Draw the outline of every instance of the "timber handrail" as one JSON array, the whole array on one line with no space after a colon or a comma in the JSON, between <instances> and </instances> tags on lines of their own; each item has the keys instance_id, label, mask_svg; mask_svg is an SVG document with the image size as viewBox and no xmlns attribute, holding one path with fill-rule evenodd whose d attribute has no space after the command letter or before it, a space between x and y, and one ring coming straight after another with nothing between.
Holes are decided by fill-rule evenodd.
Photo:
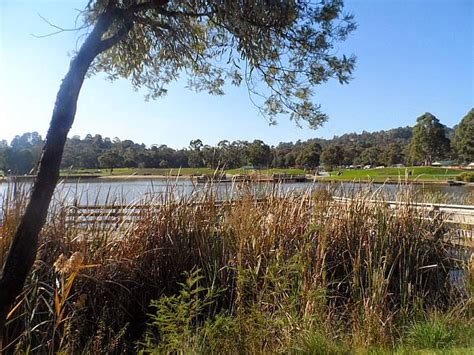
<instances>
[{"instance_id":1,"label":"timber handrail","mask_svg":"<svg viewBox=\"0 0 474 355\"><path fill-rule=\"evenodd\" d=\"M410 202L400 201L378 200L364 200L364 202L373 203L393 205L400 206L414 206L418 207L429 208L437 210L444 210L442 209L451 210L463 210L471 212L474 214L474 205L466 205L450 204L430 203ZM357 201L357 198L333 197L334 200L342 202Z\"/></svg>"},{"instance_id":2,"label":"timber handrail","mask_svg":"<svg viewBox=\"0 0 474 355\"><path fill-rule=\"evenodd\" d=\"M164 208L172 206L189 205L199 208L211 205L215 207L229 207L244 203L260 204L276 197L271 198L249 199L218 200L211 202L201 202L197 201L189 203L179 201L161 204L157 203L142 205L138 204L118 205L85 205L75 204L67 207L66 212L66 223L88 223L97 222L117 224L117 221L127 223L140 216L142 210L147 210L151 208ZM456 205L432 203L426 203L380 200L360 200L365 203L383 205L396 209L404 206L408 206L429 211L449 217L446 222L468 226L474 226L474 205ZM332 201L336 203L346 203L357 202L358 198L333 197ZM307 197L303 197L302 203L311 205L314 200Z\"/></svg>"}]
</instances>

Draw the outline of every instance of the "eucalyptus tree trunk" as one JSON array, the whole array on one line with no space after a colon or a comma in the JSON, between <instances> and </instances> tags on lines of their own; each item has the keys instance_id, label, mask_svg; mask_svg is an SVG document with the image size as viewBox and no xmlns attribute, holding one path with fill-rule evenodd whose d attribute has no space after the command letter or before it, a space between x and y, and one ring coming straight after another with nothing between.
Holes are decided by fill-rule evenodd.
<instances>
[{"instance_id":1,"label":"eucalyptus tree trunk","mask_svg":"<svg viewBox=\"0 0 474 355\"><path fill-rule=\"evenodd\" d=\"M69 69L63 80L58 92L50 124L38 169L38 173L31 192L31 197L13 238L3 270L0 282L0 352L6 318L17 297L22 291L26 279L35 260L38 246L38 236L46 220L49 205L59 178L60 165L67 135L73 123L76 111L78 97L86 74L93 60L98 54L114 45L125 33L118 33L111 38L104 40L102 38L116 17L114 12L110 11L100 15L92 31L88 36L77 54L71 61Z\"/></svg>"}]
</instances>

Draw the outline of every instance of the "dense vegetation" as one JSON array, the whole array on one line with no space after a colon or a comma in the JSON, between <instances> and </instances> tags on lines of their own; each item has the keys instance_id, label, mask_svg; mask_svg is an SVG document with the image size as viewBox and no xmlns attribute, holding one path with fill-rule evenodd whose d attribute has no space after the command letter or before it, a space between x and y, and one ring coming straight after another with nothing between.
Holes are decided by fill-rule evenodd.
<instances>
[{"instance_id":1,"label":"dense vegetation","mask_svg":"<svg viewBox=\"0 0 474 355\"><path fill-rule=\"evenodd\" d=\"M452 243L458 240L454 230L440 218L431 219L428 212L407 204L395 214L383 203L373 204L368 201L374 195L361 193L358 199L345 204L333 204L329 189L310 193L278 195L274 191L261 194L258 200L243 186L241 203L216 205L212 190L182 198L178 204L174 195L161 196L136 214L128 228L114 230L115 224L103 225L97 219L85 229L78 219L67 219L60 203L55 205L40 238L41 244L37 261L23 291L9 315L4 345L9 353L26 349L33 353L127 353L143 350L147 353L219 353L230 354L255 353L331 354L412 352L417 350L444 353L454 348L459 353L471 353L473 345L472 273L459 248L456 253ZM7 200L0 232L0 262L1 264L24 205L24 196L17 191L15 199ZM466 277L453 283L452 270ZM398 198L411 202L412 194L405 192Z\"/></svg>"},{"instance_id":2,"label":"dense vegetation","mask_svg":"<svg viewBox=\"0 0 474 355\"><path fill-rule=\"evenodd\" d=\"M213 146L206 145L199 139L191 141L189 147L182 149L174 149L164 145L154 145L150 147L127 140L104 138L100 135L88 135L83 138L73 136L67 140L62 162L62 169L99 168L205 168L216 168L233 169L248 165L273 168L312 168L323 164L327 166L360 165L428 164L438 159L456 159L460 163L474 161L474 134L469 134L474 126L474 108L464 117L459 125L453 129L445 127L432 115L428 113L418 118L415 128L406 127L376 132L351 133L329 139L313 139L291 143L281 143L276 146L269 146L260 140L231 142L224 140ZM9 171L14 174L24 174L30 172L35 166L40 154L43 141L39 134L34 132L16 136L9 145L6 141L0 142L0 170Z\"/></svg>"},{"instance_id":3,"label":"dense vegetation","mask_svg":"<svg viewBox=\"0 0 474 355\"><path fill-rule=\"evenodd\" d=\"M355 65L355 57L345 55L335 50L337 43L344 41L356 27L352 15L343 13L343 0L316 2L310 0L286 1L239 1L89 0L78 13L74 26L77 31L76 51L72 57L68 70L59 88L30 199L16 231L0 279L0 332L4 327L7 315L21 291L35 260L39 234L46 220L48 208L60 176L61 162L67 136L74 122L79 95L85 78L98 72L106 72L110 79L129 78L134 88L147 88L149 98L156 98L165 94L170 84L181 76L187 78L187 88L222 96L226 84L246 87L251 100L270 121L274 123L278 115L285 115L299 124L303 122L315 129L328 119L314 98L315 87L335 78L342 84L349 82ZM106 161L114 161L114 155L110 154Z\"/></svg>"}]
</instances>

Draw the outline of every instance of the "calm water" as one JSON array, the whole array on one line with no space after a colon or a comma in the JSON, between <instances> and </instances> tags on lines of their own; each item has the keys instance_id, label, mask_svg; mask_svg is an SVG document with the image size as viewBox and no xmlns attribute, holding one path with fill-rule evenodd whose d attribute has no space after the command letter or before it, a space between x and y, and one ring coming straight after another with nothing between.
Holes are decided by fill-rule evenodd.
<instances>
[{"instance_id":1,"label":"calm water","mask_svg":"<svg viewBox=\"0 0 474 355\"><path fill-rule=\"evenodd\" d=\"M168 198L172 195L175 198L193 194L197 195L211 191L220 198L224 198L241 194L250 189L252 193L257 194L276 190L280 192L316 190L322 188L330 189L339 195L362 190L373 193L382 191L392 197L400 189L398 185L393 185L341 183L330 184L326 183L284 183L278 184L254 183L245 188L241 185L226 183L214 184L210 189L203 184L196 184L189 180L131 180L123 179L115 181L93 180L74 181L61 182L57 187L53 202L61 201L70 204L76 203L83 204L109 204L114 203L127 204L136 202L145 199L161 199ZM451 203L461 203L474 193L474 186L426 186L418 185L413 187L420 195L425 194L443 194L445 199L448 195ZM0 186L0 210L8 190L13 191L22 189L27 190L31 187L31 183L23 183L18 186L13 186L3 182Z\"/></svg>"}]
</instances>

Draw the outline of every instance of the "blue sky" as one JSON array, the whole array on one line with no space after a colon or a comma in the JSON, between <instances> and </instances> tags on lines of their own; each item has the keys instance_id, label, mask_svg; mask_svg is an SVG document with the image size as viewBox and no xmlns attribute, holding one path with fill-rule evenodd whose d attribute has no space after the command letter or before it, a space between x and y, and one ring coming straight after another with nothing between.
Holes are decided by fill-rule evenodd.
<instances>
[{"instance_id":1,"label":"blue sky","mask_svg":"<svg viewBox=\"0 0 474 355\"><path fill-rule=\"evenodd\" d=\"M349 132L373 131L415 124L416 117L427 111L434 113L445 125L454 126L474 104L474 0L361 0L346 2L346 10L354 14L359 27L347 42L339 45L340 53L355 54L358 58L354 79L349 85L343 86L334 81L317 88L316 100L331 118L322 129L314 130L297 128L294 123L282 116L277 126L269 126L249 101L245 88L228 88L226 96L219 97L193 93L185 89L183 80L172 85L167 96L156 101L144 102L145 92L135 92L125 79L110 84L101 74L87 79L79 99L77 115L70 135L100 134L110 137L128 138L148 144L166 144L172 147L185 147L191 139L199 138L208 144L215 144L221 140L245 140L262 139L269 144L315 137L330 137ZM0 139L12 139L14 135L29 131L37 131L44 136L47 129L57 90L69 64L69 55L80 39L74 31L39 39L32 36L46 34L53 30L38 14L63 27L73 27L78 8L82 8L87 1L59 0L0 0Z\"/></svg>"}]
</instances>

